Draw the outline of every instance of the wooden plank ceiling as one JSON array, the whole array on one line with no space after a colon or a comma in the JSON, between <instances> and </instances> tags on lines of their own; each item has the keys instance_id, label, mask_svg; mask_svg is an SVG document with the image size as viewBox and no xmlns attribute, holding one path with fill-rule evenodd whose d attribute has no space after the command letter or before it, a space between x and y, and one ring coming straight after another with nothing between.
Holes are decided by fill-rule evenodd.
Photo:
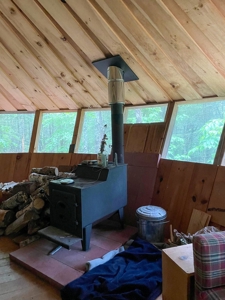
<instances>
[{"instance_id":1,"label":"wooden plank ceiling","mask_svg":"<svg viewBox=\"0 0 225 300\"><path fill-rule=\"evenodd\" d=\"M181 100L192 100L210 97L225 97L225 1L219 0L40 0L0 0L0 111L22 111L53 110L108 107L108 98L107 79L93 66L92 62L117 55L121 56L140 80L125 82L125 105L141 105L153 103L162 103Z\"/></svg>"}]
</instances>

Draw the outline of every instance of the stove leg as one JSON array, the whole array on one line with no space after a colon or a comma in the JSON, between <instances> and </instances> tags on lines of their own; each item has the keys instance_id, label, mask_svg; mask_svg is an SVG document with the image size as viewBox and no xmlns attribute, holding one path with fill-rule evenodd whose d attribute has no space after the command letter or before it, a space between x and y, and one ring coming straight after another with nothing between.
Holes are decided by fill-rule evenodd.
<instances>
[{"instance_id":1,"label":"stove leg","mask_svg":"<svg viewBox=\"0 0 225 300\"><path fill-rule=\"evenodd\" d=\"M121 227L123 230L124 228L124 208L123 207L119 209L118 211Z\"/></svg>"},{"instance_id":2,"label":"stove leg","mask_svg":"<svg viewBox=\"0 0 225 300\"><path fill-rule=\"evenodd\" d=\"M82 245L82 249L83 251L87 251L90 247L90 241L92 228L92 224L91 224L87 225L87 226L83 228L83 240L81 241Z\"/></svg>"},{"instance_id":3,"label":"stove leg","mask_svg":"<svg viewBox=\"0 0 225 300\"><path fill-rule=\"evenodd\" d=\"M61 246L56 246L55 248L48 253L48 255L53 255L57 252L63 247Z\"/></svg>"}]
</instances>

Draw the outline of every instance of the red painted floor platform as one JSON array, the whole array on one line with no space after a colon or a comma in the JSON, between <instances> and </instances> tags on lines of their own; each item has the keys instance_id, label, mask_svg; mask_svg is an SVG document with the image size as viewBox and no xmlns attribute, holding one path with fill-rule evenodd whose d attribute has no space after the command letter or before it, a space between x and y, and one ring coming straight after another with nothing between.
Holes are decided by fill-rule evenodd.
<instances>
[{"instance_id":1,"label":"red painted floor platform","mask_svg":"<svg viewBox=\"0 0 225 300\"><path fill-rule=\"evenodd\" d=\"M81 276L85 272L86 262L93 259L101 257L111 250L115 250L125 243L136 234L138 228L125 225L125 229L121 229L112 222L107 220L93 227L90 242L90 249L86 251L82 251L81 242L78 242L73 245L70 250L62 248L52 256L47 254L58 245L44 238L42 238L27 246L10 253L10 259L22 265L58 288L61 288L73 280Z\"/></svg>"}]
</instances>

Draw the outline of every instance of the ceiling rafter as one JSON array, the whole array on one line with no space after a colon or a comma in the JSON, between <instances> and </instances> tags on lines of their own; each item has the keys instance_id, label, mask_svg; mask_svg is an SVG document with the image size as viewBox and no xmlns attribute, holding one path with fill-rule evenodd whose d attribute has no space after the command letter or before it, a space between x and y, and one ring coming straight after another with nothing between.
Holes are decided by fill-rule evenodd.
<instances>
[{"instance_id":1,"label":"ceiling rafter","mask_svg":"<svg viewBox=\"0 0 225 300\"><path fill-rule=\"evenodd\" d=\"M0 85L0 111L14 111L59 110L96 109L109 107L108 98L108 85L107 78L93 65L94 61L120 55L139 79L125 83L125 105L130 106L196 100L212 97L225 97L225 48L224 37L225 15L225 2L218 0L147 0L65 0L0 0Z\"/></svg>"},{"instance_id":2,"label":"ceiling rafter","mask_svg":"<svg viewBox=\"0 0 225 300\"><path fill-rule=\"evenodd\" d=\"M152 24L150 19L140 7L136 3L131 0L122 0L127 7L132 13L134 17L139 23L142 27L142 30L145 31L154 42L157 46L165 55L170 62L170 64L172 63L174 68L176 68L179 73L186 79L190 86L187 85L183 87L186 94L183 98L187 100L197 99L208 95L213 93L209 88L184 60L180 56L175 53L171 44L166 41L159 33L156 28ZM175 84L169 77L171 85Z\"/></svg>"}]
</instances>

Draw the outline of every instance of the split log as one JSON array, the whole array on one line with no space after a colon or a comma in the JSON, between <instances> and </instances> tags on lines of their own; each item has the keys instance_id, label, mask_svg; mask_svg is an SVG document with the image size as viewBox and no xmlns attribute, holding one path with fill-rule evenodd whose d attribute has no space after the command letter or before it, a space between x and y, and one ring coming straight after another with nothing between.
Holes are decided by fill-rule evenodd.
<instances>
[{"instance_id":1,"label":"split log","mask_svg":"<svg viewBox=\"0 0 225 300\"><path fill-rule=\"evenodd\" d=\"M29 205L31 203L32 199L30 198L29 197L28 201L21 204L19 204L19 206L15 209L18 211L22 210L23 209Z\"/></svg>"},{"instance_id":2,"label":"split log","mask_svg":"<svg viewBox=\"0 0 225 300\"><path fill-rule=\"evenodd\" d=\"M24 182L19 183L12 188L11 192L13 195L18 193L18 192L22 191L29 195L33 193L37 188L37 184L36 182L26 181Z\"/></svg>"},{"instance_id":3,"label":"split log","mask_svg":"<svg viewBox=\"0 0 225 300\"><path fill-rule=\"evenodd\" d=\"M48 182L44 185L43 185L34 191L31 195L32 199L39 197L40 197L41 194L45 194L45 195L49 196L49 182Z\"/></svg>"},{"instance_id":4,"label":"split log","mask_svg":"<svg viewBox=\"0 0 225 300\"><path fill-rule=\"evenodd\" d=\"M17 219L7 227L5 231L5 235L8 235L12 233L16 233L20 231L22 229L32 220L36 220L40 217L39 216L35 211L31 210L26 212Z\"/></svg>"},{"instance_id":5,"label":"split log","mask_svg":"<svg viewBox=\"0 0 225 300\"><path fill-rule=\"evenodd\" d=\"M35 173L40 174L54 176L58 176L59 172L57 167L53 167L48 166L41 168L33 168L31 169L31 173Z\"/></svg>"},{"instance_id":6,"label":"split log","mask_svg":"<svg viewBox=\"0 0 225 300\"><path fill-rule=\"evenodd\" d=\"M18 218L26 212L30 210L33 210L37 212L38 214L41 211L45 204L45 201L43 199L39 198L35 198L28 206L21 210L16 213L16 218Z\"/></svg>"},{"instance_id":7,"label":"split log","mask_svg":"<svg viewBox=\"0 0 225 300\"><path fill-rule=\"evenodd\" d=\"M27 194L21 191L14 195L9 198L0 204L0 209L11 210L15 208L20 205L20 204L25 203L29 201Z\"/></svg>"},{"instance_id":8,"label":"split log","mask_svg":"<svg viewBox=\"0 0 225 300\"><path fill-rule=\"evenodd\" d=\"M44 200L46 203L46 201L49 202L49 183L46 184L40 187L30 196L32 200L37 199L35 198L40 198Z\"/></svg>"},{"instance_id":9,"label":"split log","mask_svg":"<svg viewBox=\"0 0 225 300\"><path fill-rule=\"evenodd\" d=\"M73 178L73 179L77 177L75 173L61 172L59 174L60 178Z\"/></svg>"},{"instance_id":10,"label":"split log","mask_svg":"<svg viewBox=\"0 0 225 300\"><path fill-rule=\"evenodd\" d=\"M36 182L39 186L41 185L45 185L43 184L49 183L50 180L54 178L54 176L45 175L36 173L31 173L29 176L29 181Z\"/></svg>"},{"instance_id":11,"label":"split log","mask_svg":"<svg viewBox=\"0 0 225 300\"><path fill-rule=\"evenodd\" d=\"M0 228L2 228L6 227L10 224L15 220L15 212L11 210L0 210Z\"/></svg>"}]
</instances>

